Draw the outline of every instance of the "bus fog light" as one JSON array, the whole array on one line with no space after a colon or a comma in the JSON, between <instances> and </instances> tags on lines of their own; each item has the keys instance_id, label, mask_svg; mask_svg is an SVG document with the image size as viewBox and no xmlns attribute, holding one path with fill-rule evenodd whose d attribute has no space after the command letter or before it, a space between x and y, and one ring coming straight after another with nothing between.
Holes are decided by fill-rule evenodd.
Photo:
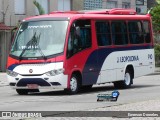
<instances>
[{"instance_id":1,"label":"bus fog light","mask_svg":"<svg viewBox=\"0 0 160 120\"><path fill-rule=\"evenodd\" d=\"M64 71L63 67L62 69L52 70L46 73L47 76L54 76L60 74L64 72Z\"/></svg>"}]
</instances>

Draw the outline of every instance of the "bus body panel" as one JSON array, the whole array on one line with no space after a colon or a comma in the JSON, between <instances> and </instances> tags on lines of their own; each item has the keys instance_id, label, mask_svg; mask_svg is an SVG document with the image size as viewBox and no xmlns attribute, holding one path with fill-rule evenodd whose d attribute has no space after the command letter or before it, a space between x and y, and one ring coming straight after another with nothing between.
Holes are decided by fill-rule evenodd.
<instances>
[{"instance_id":1,"label":"bus body panel","mask_svg":"<svg viewBox=\"0 0 160 120\"><path fill-rule=\"evenodd\" d=\"M82 75L82 85L89 85L119 81L124 79L125 72L128 66L133 66L134 74L134 78L154 72L154 64L155 64L154 60L153 39L153 32L151 27L150 29L151 43L146 43L142 45L131 44L119 46L115 45L107 46L102 47L97 44L96 28L95 23L96 21L105 20L110 22L117 20L117 21L121 20L130 21L139 20L141 21L146 20L150 22L149 26L152 27L150 16L146 15L106 15L100 14L102 15L94 14L56 14L52 15L46 15L38 17L28 18L24 21L30 21L34 20L34 21L38 20L42 18L44 19L53 18L61 18L65 17L68 18L69 22L66 35L64 47L64 51L63 55L56 56L46 60L24 60L20 61L16 59L9 55L7 69L18 73L18 76L14 77L8 76L9 83L16 83L11 87L18 89L24 88L27 89L27 84L39 84L39 88L58 88L56 87L65 88L70 88L70 79L74 72L78 72ZM91 24L92 46L79 52L78 52L69 58L66 57L70 29L73 22L80 19L87 19L91 20ZM64 72L55 76L47 76L46 73L53 70L57 70L58 69L64 69ZM33 70L32 74L29 70ZM29 81L27 82L24 81Z\"/></svg>"},{"instance_id":2,"label":"bus body panel","mask_svg":"<svg viewBox=\"0 0 160 120\"><path fill-rule=\"evenodd\" d=\"M131 65L133 66L135 75L134 76L135 78L144 75L155 72L154 71L154 52L148 45L148 49L145 49L142 47L128 48L104 48L96 50L89 55L89 57L85 64L82 74L83 76L85 75L87 76L83 77L83 85L95 84L102 83L111 82L121 80L125 79L124 78L124 76L127 65ZM96 73L98 74L93 73L95 74L92 77L89 73L87 74L86 75L85 70L90 69L86 66L94 62L97 61ZM78 60L78 57L75 57L75 62L77 58ZM97 53L98 51L98 56L94 53ZM92 79L91 81L89 80Z\"/></svg>"}]
</instances>

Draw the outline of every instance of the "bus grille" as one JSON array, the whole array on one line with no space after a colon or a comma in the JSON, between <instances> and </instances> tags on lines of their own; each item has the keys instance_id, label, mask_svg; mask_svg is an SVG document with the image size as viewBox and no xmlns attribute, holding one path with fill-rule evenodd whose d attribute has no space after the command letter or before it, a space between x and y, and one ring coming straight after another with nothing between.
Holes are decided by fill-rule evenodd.
<instances>
[{"instance_id":1,"label":"bus grille","mask_svg":"<svg viewBox=\"0 0 160 120\"><path fill-rule=\"evenodd\" d=\"M26 84L36 84L40 86L52 86L50 84L43 79L39 78L24 78L20 80L17 84L18 87L24 87L28 85Z\"/></svg>"}]
</instances>

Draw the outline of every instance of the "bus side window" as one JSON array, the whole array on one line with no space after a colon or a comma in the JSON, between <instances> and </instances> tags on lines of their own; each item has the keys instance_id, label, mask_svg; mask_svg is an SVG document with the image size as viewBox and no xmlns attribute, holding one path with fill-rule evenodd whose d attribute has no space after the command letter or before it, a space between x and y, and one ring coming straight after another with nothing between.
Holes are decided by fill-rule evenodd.
<instances>
[{"instance_id":1,"label":"bus side window","mask_svg":"<svg viewBox=\"0 0 160 120\"><path fill-rule=\"evenodd\" d=\"M144 43L144 41L142 29L142 25L140 21L129 21L128 23L129 33L130 43L133 44L139 44Z\"/></svg>"},{"instance_id":2,"label":"bus side window","mask_svg":"<svg viewBox=\"0 0 160 120\"><path fill-rule=\"evenodd\" d=\"M91 29L89 28L81 28L81 45L82 49L83 49L91 47Z\"/></svg>"},{"instance_id":3,"label":"bus side window","mask_svg":"<svg viewBox=\"0 0 160 120\"><path fill-rule=\"evenodd\" d=\"M148 21L144 21L143 23L144 37L146 43L150 43L151 42L150 31L149 22Z\"/></svg>"},{"instance_id":4,"label":"bus side window","mask_svg":"<svg viewBox=\"0 0 160 120\"><path fill-rule=\"evenodd\" d=\"M127 26L125 22L126 21L113 21L111 25L112 27L111 26L112 30L112 39L114 44L117 45L124 45L128 44L127 30Z\"/></svg>"},{"instance_id":5,"label":"bus side window","mask_svg":"<svg viewBox=\"0 0 160 120\"><path fill-rule=\"evenodd\" d=\"M82 51L84 49L91 47L91 27L90 20L79 20L75 21L72 25L72 26L70 30L68 41L68 45L67 56L68 58L72 56L78 52Z\"/></svg>"},{"instance_id":6,"label":"bus side window","mask_svg":"<svg viewBox=\"0 0 160 120\"><path fill-rule=\"evenodd\" d=\"M97 40L98 46L104 46L111 45L111 35L109 22L103 21L98 21L96 22L96 26Z\"/></svg>"}]
</instances>

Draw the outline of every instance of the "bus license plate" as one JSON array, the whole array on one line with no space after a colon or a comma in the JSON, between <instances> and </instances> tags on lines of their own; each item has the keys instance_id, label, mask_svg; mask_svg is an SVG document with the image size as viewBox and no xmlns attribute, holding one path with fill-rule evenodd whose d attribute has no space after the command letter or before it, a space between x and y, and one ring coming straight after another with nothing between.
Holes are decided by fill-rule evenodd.
<instances>
[{"instance_id":1,"label":"bus license plate","mask_svg":"<svg viewBox=\"0 0 160 120\"><path fill-rule=\"evenodd\" d=\"M30 89L38 89L38 85L36 84L27 84L27 87Z\"/></svg>"}]
</instances>

